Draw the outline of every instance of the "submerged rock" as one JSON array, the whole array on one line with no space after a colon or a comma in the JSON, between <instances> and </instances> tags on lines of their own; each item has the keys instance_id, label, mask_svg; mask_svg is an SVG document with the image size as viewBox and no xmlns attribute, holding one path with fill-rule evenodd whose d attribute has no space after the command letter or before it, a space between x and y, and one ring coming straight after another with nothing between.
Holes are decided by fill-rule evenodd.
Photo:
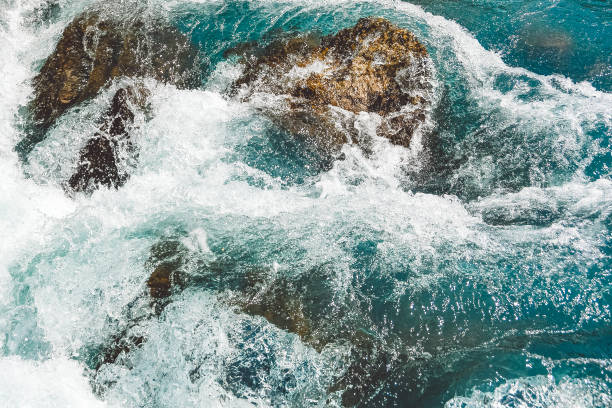
<instances>
[{"instance_id":1,"label":"submerged rock","mask_svg":"<svg viewBox=\"0 0 612 408\"><path fill-rule=\"evenodd\" d=\"M347 298L338 302L334 295L332 270L325 266L312 269L301 277L293 279L284 277L269 280L271 275L264 270L252 270L247 279L252 284L239 291L235 291L227 303L238 307L241 312L251 315L264 317L268 322L279 328L298 335L302 341L320 352L329 345L343 345L350 347L350 360L345 372L327 390L331 393L340 392L343 406L367 406L367 401L373 397L386 377L404 363L407 357L401 351L401 342L392 335L381 336L372 331L373 323L358 301Z\"/></svg>"},{"instance_id":2,"label":"submerged rock","mask_svg":"<svg viewBox=\"0 0 612 408\"><path fill-rule=\"evenodd\" d=\"M146 280L146 290L129 303L123 314L127 324L114 335L98 350L97 357L89 364L95 378L99 370L106 364L115 364L123 357L127 358L131 352L143 346L147 340L147 335L141 326L149 320L157 318L169 303L171 295L182 291L185 286L185 278L181 269L185 262L185 257L187 250L179 239L162 239L151 247L149 257L145 263L145 269L152 270L150 277ZM97 392L102 395L105 390L104 384L97 383Z\"/></svg>"},{"instance_id":3,"label":"submerged rock","mask_svg":"<svg viewBox=\"0 0 612 408\"><path fill-rule=\"evenodd\" d=\"M169 240L162 240L155 244L151 249L151 254L145 265L148 269L154 269L146 283L149 290L149 294L154 303L159 303L173 294L180 291L186 286L185 277L181 271L187 250L179 240L175 239Z\"/></svg>"},{"instance_id":4,"label":"submerged rock","mask_svg":"<svg viewBox=\"0 0 612 408\"><path fill-rule=\"evenodd\" d=\"M45 130L64 112L71 107L93 97L115 77L151 77L159 81L173 84L180 88L194 88L201 84L198 57L198 50L192 45L187 37L174 28L138 19L121 21L113 17L104 17L91 11L78 16L64 31L54 51L48 58L34 80L34 97L30 106L34 121Z\"/></svg>"},{"instance_id":5,"label":"submerged rock","mask_svg":"<svg viewBox=\"0 0 612 408\"><path fill-rule=\"evenodd\" d=\"M524 46L528 48L532 55L537 57L540 53L548 53L555 54L562 57L570 53L574 47L574 42L570 34L558 28L554 28L543 24L530 24L523 29L519 40Z\"/></svg>"},{"instance_id":6,"label":"submerged rock","mask_svg":"<svg viewBox=\"0 0 612 408\"><path fill-rule=\"evenodd\" d=\"M85 192L89 193L101 186L118 188L123 185L128 178L128 174L120 169L121 165L118 153L119 145L123 145L124 150L132 153L135 149L129 136L129 130L134 122L134 108L142 109L148 96L148 91L141 87L129 87L119 89L114 95L111 105L102 119L103 123L100 129L87 143L81 151L77 167L74 173L68 181L69 188L75 192Z\"/></svg>"},{"instance_id":7,"label":"submerged rock","mask_svg":"<svg viewBox=\"0 0 612 408\"><path fill-rule=\"evenodd\" d=\"M282 128L313 143L316 147L335 152L345 143L351 141L362 144L363 140L355 126L356 115L362 112L376 114L381 119L376 132L397 145L408 146L415 131L425 120L427 111L431 103L431 69L427 50L411 32L396 26L382 18L363 18L353 27L342 30L333 35L318 37L312 34L273 43L256 55L244 58L246 66L243 73L233 84L232 93L240 96L242 100L254 102Z\"/></svg>"},{"instance_id":8,"label":"submerged rock","mask_svg":"<svg viewBox=\"0 0 612 408\"><path fill-rule=\"evenodd\" d=\"M147 340L145 327L148 320L157 318L172 300L172 296L178 294L187 287L218 292L220 300L239 313L262 317L278 328L297 335L302 341L321 353L326 347L349 347L349 361L345 371L334 380L327 392L340 394L343 406L363 406L378 392L381 382L407 361L407 355L403 354L401 340L388 333L382 335L378 333L365 308L352 295L340 301L335 296L333 270L327 265L314 268L297 277L278 276L272 268L246 266L230 259L203 262L197 261L187 268L194 255L177 239L162 239L151 248L151 254L144 267L153 271L146 282L147 292L131 303L138 304L146 310L127 318L129 324L102 347L97 361L92 367L95 373L105 364L129 364L131 352L141 347ZM100 393L104 393L103 384L98 384Z\"/></svg>"}]
</instances>

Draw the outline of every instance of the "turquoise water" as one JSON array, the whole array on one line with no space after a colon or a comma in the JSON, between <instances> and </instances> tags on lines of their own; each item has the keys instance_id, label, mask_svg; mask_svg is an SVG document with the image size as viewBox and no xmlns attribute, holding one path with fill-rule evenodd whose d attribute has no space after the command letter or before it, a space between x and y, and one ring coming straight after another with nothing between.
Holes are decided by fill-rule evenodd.
<instances>
[{"instance_id":1,"label":"turquoise water","mask_svg":"<svg viewBox=\"0 0 612 408\"><path fill-rule=\"evenodd\" d=\"M14 149L23 136L24 107L32 91L29 83L71 19L92 4L88 1L6 1L0 3L0 40L5 47L1 69L0 172L0 399L12 406L206 407L267 406L341 406L341 393L332 387L358 360L344 331L361 332L383 345L368 361L384 361L388 368L382 376L364 359L361 381L368 386L360 407L612 407L612 94L612 7L608 1L367 1L185 1L113 2L103 7L123 17L138 13L169 20L197 43L207 61L202 89L189 91L150 82L152 113L136 118L139 162L126 186L74 198L65 197L60 183L71 174L76 156L120 82L63 116L23 162ZM380 15L414 32L429 49L435 69L435 101L426 128L406 150L375 136L369 156L353 145L343 148L343 160L331 162L288 138L253 107L226 97L225 89L240 72L240 62L223 52L247 40L264 44L285 33L312 31L331 34L369 15ZM326 334L338 339L319 350L259 317L247 315L229 306L226 298L241 291L239 282L255 267L292 281ZM168 238L182 240L189 253L188 271L199 282L176 295L160 316L134 321L144 311L142 296L150 270L145 266L152 244ZM92 362L124 328L148 340L123 359L93 372ZM224 281L209 278L212 263L223 265Z\"/></svg>"}]
</instances>

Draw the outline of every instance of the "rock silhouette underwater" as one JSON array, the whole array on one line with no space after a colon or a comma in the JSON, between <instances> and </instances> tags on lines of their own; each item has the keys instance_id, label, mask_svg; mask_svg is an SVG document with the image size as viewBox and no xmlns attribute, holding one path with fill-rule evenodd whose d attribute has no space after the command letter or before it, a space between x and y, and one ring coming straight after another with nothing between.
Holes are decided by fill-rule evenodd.
<instances>
[{"instance_id":1,"label":"rock silhouette underwater","mask_svg":"<svg viewBox=\"0 0 612 408\"><path fill-rule=\"evenodd\" d=\"M334 271L329 265L321 265L296 278L279 277L275 275L272 267L252 267L232 259L205 261L198 260L198 255L186 248L179 237L162 239L153 246L145 267L152 271L143 294L130 303L130 307L140 308L135 317L128 320L127 325L102 346L91 366L95 385L100 393L104 393L105 385L96 381L97 371L106 364L129 364L130 352L142 346L147 341L146 334L138 328L151 319L158 319L174 297L189 288L217 293L222 302L237 313L263 317L266 321L282 330L295 334L305 343L320 353L325 347L344 346L350 349L349 363L344 373L336 378L327 391L331 393L340 392L342 404L346 406L361 406L376 395L382 381L409 361L409 356L403 351L401 339L391 333L382 334L371 331L374 326L358 299L343 304L335 301L332 284Z\"/></svg>"}]
</instances>

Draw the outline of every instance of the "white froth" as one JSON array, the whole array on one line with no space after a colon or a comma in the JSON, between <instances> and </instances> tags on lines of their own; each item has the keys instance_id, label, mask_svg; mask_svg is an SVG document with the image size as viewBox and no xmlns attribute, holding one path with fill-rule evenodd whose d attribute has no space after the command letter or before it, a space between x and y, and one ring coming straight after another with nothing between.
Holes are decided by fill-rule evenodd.
<instances>
[{"instance_id":1,"label":"white froth","mask_svg":"<svg viewBox=\"0 0 612 408\"><path fill-rule=\"evenodd\" d=\"M505 254L522 244L541 241L575 248L584 258L601 256L596 238L560 220L541 230L510 227L491 228L482 222L482 212L499 208L530 209L536 207L563 213L565 217L603 219L612 212L612 184L608 179L586 184L580 180L549 188L529 187L515 193L498 193L467 206L455 197L406 192L400 188L399 168L408 162L418 166L422 134L416 135L410 151L374 136L377 115L359 114L357 128L373 141L370 155L353 146L344 146L345 158L304 186L287 187L275 178L235 157L235 151L262 129L252 106L230 101L221 94L239 72L235 64L220 63L205 90L186 91L150 82L152 114L132 135L140 147L138 167L122 190L99 189L90 197L67 198L60 186L73 169L79 148L95 130L97 116L112 97L113 87L61 118L46 140L33 151L26 180L13 148L21 135L13 119L32 91L27 81L33 77L35 62L49 54L64 25L87 4L81 1L66 9L60 23L33 32L24 28L22 14L42 2L20 2L2 13L7 28L0 31L0 41L5 45L0 70L0 175L0 312L21 308L11 290L16 284L8 268L26 273L37 323L55 352L49 361L40 363L7 356L0 361L0 400L10 402L9 406L58 407L106 406L92 395L81 365L58 355L76 355L84 345L95 344L107 334L108 319L124 320L123 311L144 289L147 272L143 266L154 239L140 236L162 224L181 224L189 232L183 243L195 251L210 253L216 232L206 227L228 228L228 219L238 224L248 217L261 232L239 225L232 227L242 234L262 235L279 245L289 242L308 254L305 263L337 262L339 271L349 273L351 260L341 245L356 231L378 231L385 240L376 247L389 259L408 257L416 270L443 251L462 253L465 247L475 248L473 257ZM119 371L119 384L107 398L121 406L142 406L147 388L166 373L179 379L158 394L162 405L237 407L248 402L231 396L216 380L222 363L237 356L228 334L236 334L239 322L265 328L259 339L281 341L290 352L277 351L284 366L293 367L300 361L321 369L330 362L299 342L298 338L266 325L263 319L240 317L201 294L184 297L163 319L152 323L152 337L140 353L134 372ZM406 3L377 0L374 4L402 13L415 28L423 21L428 28L427 42L453 52L479 104L503 108L509 121L519 120L534 128L557 126L561 153L579 150L591 122L604 121L610 128L612 97L585 83L576 84L564 77L535 75L527 70L505 66L500 56L483 48L467 31L455 23ZM510 382L492 392L453 399L447 406L486 406L485 401L498 401L516 389L533 389L541 406L592 406L604 400L601 387L582 380L551 383L541 378ZM542 84L543 101L524 101L519 98L529 87L519 79L511 92L496 91L494 83L498 74L530 78ZM191 367L184 357L199 352L207 375L195 385L184 375ZM295 7L312 8L350 6L350 1L299 1ZM439 276L420 271L408 285L427 286ZM485 160L469 172L484 180L492 170ZM279 272L288 262L271 249L268 261ZM318 381L324 390L326 378L316 379L314 368L302 380ZM264 180L265 189L245 182L248 176ZM602 310L584 314L584 320L610 311ZM251 395L253 405L266 406L266 401ZM169 9L185 2L174 1L163 6ZM0 319L0 332L5 330L6 321Z\"/></svg>"},{"instance_id":2,"label":"white froth","mask_svg":"<svg viewBox=\"0 0 612 408\"><path fill-rule=\"evenodd\" d=\"M109 407L106 403L99 400L93 395L88 381L82 374L83 368L75 361L59 357L43 362L25 361L15 357L5 357L0 359L0 400L2 405L6 407L37 408L80 408L85 407L98 408Z\"/></svg>"},{"instance_id":3,"label":"white froth","mask_svg":"<svg viewBox=\"0 0 612 408\"><path fill-rule=\"evenodd\" d=\"M558 382L550 377L541 376L527 377L509 381L499 386L493 392L484 392L476 390L468 397L456 397L445 403L445 408L500 408L510 406L518 408L563 408L567 407L580 408L591 408L609 406L612 402L609 388L599 380L592 378L577 379L565 378Z\"/></svg>"},{"instance_id":4,"label":"white froth","mask_svg":"<svg viewBox=\"0 0 612 408\"><path fill-rule=\"evenodd\" d=\"M197 228L190 232L189 237L182 239L183 244L185 244L188 249L195 252L197 251L209 254L213 253L212 252L209 247L207 241L207 235L205 230L201 228Z\"/></svg>"}]
</instances>

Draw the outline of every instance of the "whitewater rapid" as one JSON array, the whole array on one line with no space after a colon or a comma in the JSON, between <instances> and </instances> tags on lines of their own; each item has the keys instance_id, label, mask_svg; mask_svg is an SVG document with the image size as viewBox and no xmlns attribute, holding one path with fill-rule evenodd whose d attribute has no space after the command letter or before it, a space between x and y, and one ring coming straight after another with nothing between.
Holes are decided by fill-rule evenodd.
<instances>
[{"instance_id":1,"label":"whitewater rapid","mask_svg":"<svg viewBox=\"0 0 612 408\"><path fill-rule=\"evenodd\" d=\"M448 152L439 157L428 143L428 133L417 136L409 150L375 136L371 155L350 144L342 148L345 158L322 170L299 158L283 156L268 135L271 124L250 105L225 97L224 90L241 69L232 61L214 62L214 55L229 44L223 35L210 42L212 66L205 84L199 90L181 90L149 80L151 112L137 114L133 139L139 146L138 162L128 183L118 190L101 188L90 196L67 197L61 186L74 169L78 152L96 128L96 119L126 78L63 115L23 163L14 149L23 136L24 109L32 92L30 81L54 47L64 27L93 2L61 0L55 19L40 22L34 16L44 0L4 1L0 13L0 105L0 399L15 407L317 406L338 405L338 397L325 394L333 379L346 368L347 345L334 345L319 353L292 335L258 318L231 311L216 293L191 288L177 296L161 317L140 328L150 336L142 348L135 350L131 366L106 365L96 380L113 382L103 397L96 394L86 367L88 355L125 322L125 311L143 289L149 273L143 268L151 247L161 236L179 234L204 260L224 256L246 257L254 265L273 266L277 273L294 277L320 265L333 265L337 302L354 296L355 281L360 281L359 296L371 296L370 310L405 336L406 349L420 361L449 360L425 373L462 370L461 358L485 350L492 344L523 335L542 338L572 331L603 331L604 350L582 359L560 353L514 348L525 367L489 378L475 376L450 394L440 394L448 407L505 406L610 406L612 358L604 343L610 337L610 236L612 204L608 139L612 128L612 94L558 75L541 75L505 64L501 55L485 49L463 26L416 6L394 1L291 1L259 0L251 5L257 12L230 21L226 11L235 5L218 1L149 1L145 9L182 22L194 37L234 28L233 41L256 34L260 24L336 31L367 15L380 14L413 31L429 49L436 69L436 108L429 125ZM458 157L457 165L443 171L439 158ZM502 366L508 361L496 354L490 364ZM360 119L367 130L371 120L365 113ZM188 25L199 18L212 24ZM597 165L597 177L585 174ZM455 120L443 123L443 113ZM593 165L599 154L605 162Z\"/></svg>"}]
</instances>

